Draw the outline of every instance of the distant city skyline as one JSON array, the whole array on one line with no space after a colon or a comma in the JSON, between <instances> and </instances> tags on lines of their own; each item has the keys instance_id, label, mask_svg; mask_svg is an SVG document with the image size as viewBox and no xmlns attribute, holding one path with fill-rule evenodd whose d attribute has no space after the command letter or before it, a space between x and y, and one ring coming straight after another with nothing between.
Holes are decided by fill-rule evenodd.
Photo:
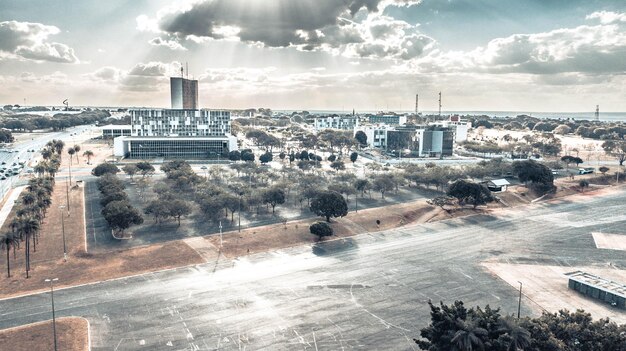
<instances>
[{"instance_id":1,"label":"distant city skyline","mask_svg":"<svg viewBox=\"0 0 626 351\"><path fill-rule=\"evenodd\" d=\"M526 111L581 112L593 111L598 103L602 112L626 112L626 3L622 0L521 1L505 0L195 0L182 1L148 0L94 2L21 0L0 2L0 104L59 105L67 97L72 105L169 107L169 76L180 76L180 67L188 63L190 76L199 80L199 107L238 109L266 107L278 110L413 110L415 93L420 94L420 110L436 111L439 91L443 92L443 109L447 111Z\"/></svg>"}]
</instances>

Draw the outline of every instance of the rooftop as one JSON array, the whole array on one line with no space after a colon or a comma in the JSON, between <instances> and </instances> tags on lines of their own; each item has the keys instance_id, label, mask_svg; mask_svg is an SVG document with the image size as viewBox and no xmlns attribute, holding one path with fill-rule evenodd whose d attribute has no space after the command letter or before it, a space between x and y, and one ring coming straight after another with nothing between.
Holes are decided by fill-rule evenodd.
<instances>
[{"instance_id":1,"label":"rooftop","mask_svg":"<svg viewBox=\"0 0 626 351\"><path fill-rule=\"evenodd\" d=\"M572 280L594 287L621 297L626 298L626 285L613 281L603 278L597 276L592 274L581 271L576 271L574 272L566 273L570 280Z\"/></svg>"}]
</instances>

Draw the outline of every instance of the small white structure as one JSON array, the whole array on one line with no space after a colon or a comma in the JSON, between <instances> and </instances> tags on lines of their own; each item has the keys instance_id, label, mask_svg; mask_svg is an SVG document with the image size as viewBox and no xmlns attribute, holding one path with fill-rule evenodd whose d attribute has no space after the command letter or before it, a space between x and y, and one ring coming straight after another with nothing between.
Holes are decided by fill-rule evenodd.
<instances>
[{"instance_id":1,"label":"small white structure","mask_svg":"<svg viewBox=\"0 0 626 351\"><path fill-rule=\"evenodd\" d=\"M484 182L490 191L499 192L507 191L508 187L511 184L505 179L493 179L495 180L491 180Z\"/></svg>"}]
</instances>

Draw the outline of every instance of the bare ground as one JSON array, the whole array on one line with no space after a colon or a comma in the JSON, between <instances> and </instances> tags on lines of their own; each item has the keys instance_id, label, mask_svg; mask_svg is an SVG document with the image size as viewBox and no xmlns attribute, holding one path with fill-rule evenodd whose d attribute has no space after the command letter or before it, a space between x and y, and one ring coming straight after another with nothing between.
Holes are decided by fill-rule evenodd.
<instances>
[{"instance_id":1,"label":"bare ground","mask_svg":"<svg viewBox=\"0 0 626 351\"><path fill-rule=\"evenodd\" d=\"M52 320L26 325L8 329L0 330L0 345L3 350L20 351L48 351L54 349L54 342ZM59 350L68 351L89 351L89 326L87 320L83 318L73 317L56 319L57 346Z\"/></svg>"},{"instance_id":2,"label":"bare ground","mask_svg":"<svg viewBox=\"0 0 626 351\"><path fill-rule=\"evenodd\" d=\"M7 279L5 255L0 259L0 297L6 297L46 290L43 280L47 278L59 278L58 286L71 286L160 270L201 263L205 262L199 254L182 241L177 241L111 253L88 254L85 249L85 239L83 187L75 188L70 191L70 202L71 210L70 217L64 212L65 235L68 254L67 263L63 259L63 245L61 225L61 212L59 205L66 205L65 182L57 182L53 196L53 202L41 229L41 234L37 244L37 252L31 254L31 267L30 278L25 279L24 252L23 248L17 251L15 260L10 254L11 277ZM3 232L11 229L7 226L13 213L3 228Z\"/></svg>"},{"instance_id":3,"label":"bare ground","mask_svg":"<svg viewBox=\"0 0 626 351\"><path fill-rule=\"evenodd\" d=\"M578 309L583 309L595 318L609 318L619 324L626 324L626 314L621 310L614 308L599 301L587 297L568 288L568 278L563 274L579 270L597 275L604 278L622 282L626 281L626 271L612 268L590 267L573 267L515 264L510 264L494 262L483 262L483 267L495 276L500 278L518 290L520 281L523 285L523 298L538 309L544 309L550 312L556 312L561 309L567 309L571 311Z\"/></svg>"}]
</instances>

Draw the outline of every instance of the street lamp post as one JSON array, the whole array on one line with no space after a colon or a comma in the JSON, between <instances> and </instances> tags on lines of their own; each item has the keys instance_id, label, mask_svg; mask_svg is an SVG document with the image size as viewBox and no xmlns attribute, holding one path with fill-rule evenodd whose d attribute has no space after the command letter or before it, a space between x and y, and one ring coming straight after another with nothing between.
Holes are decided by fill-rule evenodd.
<instances>
[{"instance_id":1,"label":"street lamp post","mask_svg":"<svg viewBox=\"0 0 626 351\"><path fill-rule=\"evenodd\" d=\"M238 232L241 232L241 200L242 194L239 194L238 214Z\"/></svg>"},{"instance_id":2,"label":"street lamp post","mask_svg":"<svg viewBox=\"0 0 626 351\"><path fill-rule=\"evenodd\" d=\"M67 253L65 235L64 224L64 220L63 209L66 207L62 205L60 206L59 206L62 222L62 233L63 245L64 257L64 261L67 261Z\"/></svg>"},{"instance_id":3,"label":"street lamp post","mask_svg":"<svg viewBox=\"0 0 626 351\"><path fill-rule=\"evenodd\" d=\"M54 299L54 292L53 285L55 281L58 281L58 277L53 279L45 279L45 283L46 282L50 283L51 300L52 312L53 330L54 346L54 351L58 351L57 343L56 326L55 312Z\"/></svg>"},{"instance_id":4,"label":"street lamp post","mask_svg":"<svg viewBox=\"0 0 626 351\"><path fill-rule=\"evenodd\" d=\"M221 248L223 243L222 240L222 223L223 222L219 221L220 238L220 248Z\"/></svg>"},{"instance_id":5,"label":"street lamp post","mask_svg":"<svg viewBox=\"0 0 626 351\"><path fill-rule=\"evenodd\" d=\"M523 285L521 281L518 281L519 285L520 285L519 294L518 305L518 309L517 318L519 319L520 317L521 307L522 291L522 287Z\"/></svg>"}]
</instances>

